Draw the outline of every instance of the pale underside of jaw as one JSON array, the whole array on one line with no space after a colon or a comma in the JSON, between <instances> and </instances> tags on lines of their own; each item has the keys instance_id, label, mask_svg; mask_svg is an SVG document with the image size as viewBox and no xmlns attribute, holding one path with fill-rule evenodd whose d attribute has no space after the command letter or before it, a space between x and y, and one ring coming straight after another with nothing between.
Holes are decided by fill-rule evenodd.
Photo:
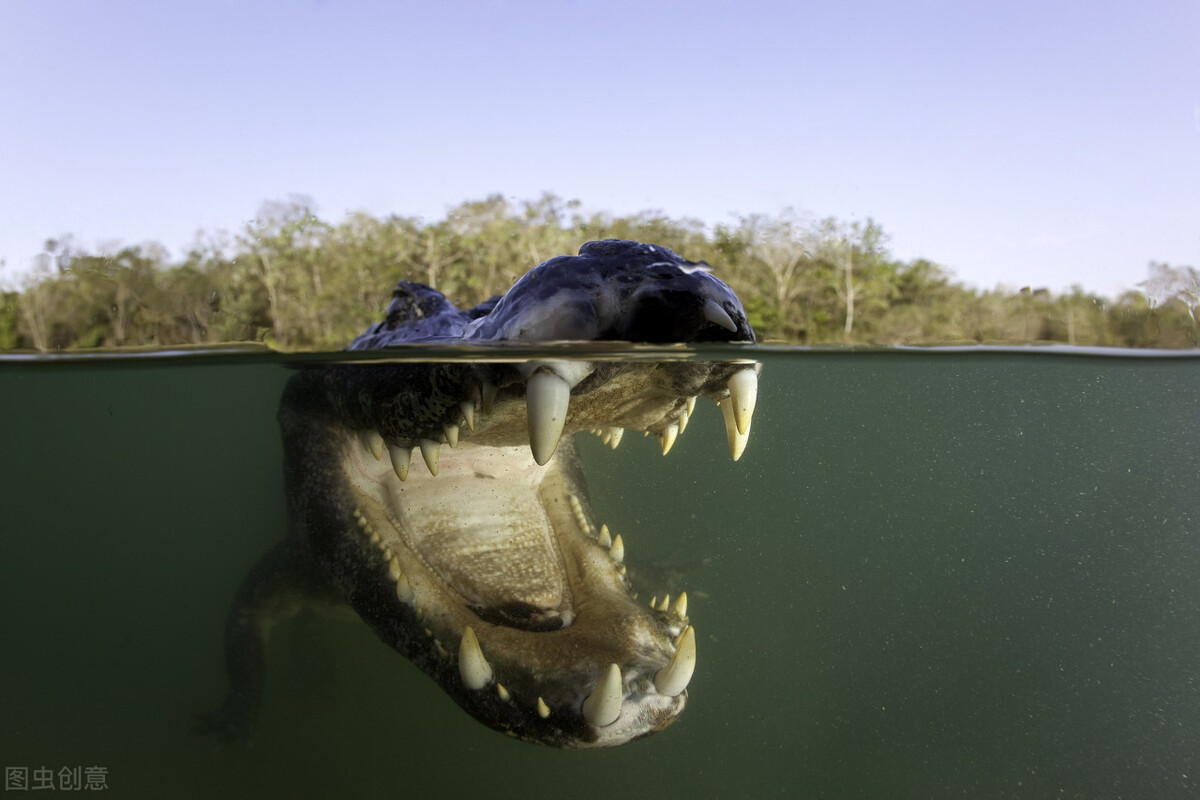
<instances>
[{"instance_id":1,"label":"pale underside of jaw","mask_svg":"<svg viewBox=\"0 0 1200 800\"><path fill-rule=\"evenodd\" d=\"M597 529L579 497L569 491L557 469L536 465L527 447L475 447L465 444L442 461L438 476L411 473L402 484L383 459L377 460L352 436L347 442L348 472L355 476L355 519L364 545L394 586L397 599L413 609L441 658L457 662L462 683L468 690L493 692L497 702L526 705L530 715L578 714L617 743L645 729L659 728L683 709L686 688L695 666L695 633L687 621L687 594L646 607L632 600L625 580L624 541L601 524ZM478 609L515 604L538 609L541 619L560 623L557 629L535 631L495 624L481 617ZM560 684L539 689L533 676L563 676Z\"/></svg>"}]
</instances>

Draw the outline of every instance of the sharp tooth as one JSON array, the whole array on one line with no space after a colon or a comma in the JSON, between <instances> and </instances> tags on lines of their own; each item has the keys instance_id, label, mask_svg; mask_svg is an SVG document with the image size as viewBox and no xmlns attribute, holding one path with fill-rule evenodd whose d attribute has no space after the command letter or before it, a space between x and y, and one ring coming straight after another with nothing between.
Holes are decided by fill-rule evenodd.
<instances>
[{"instance_id":1,"label":"sharp tooth","mask_svg":"<svg viewBox=\"0 0 1200 800\"><path fill-rule=\"evenodd\" d=\"M687 415L690 417L694 412L697 400L697 396L690 396L686 399L685 404Z\"/></svg>"},{"instance_id":2,"label":"sharp tooth","mask_svg":"<svg viewBox=\"0 0 1200 800\"><path fill-rule=\"evenodd\" d=\"M624 551L623 541L620 534L619 534L614 537L612 545L609 551L610 557L614 563L619 564L623 563Z\"/></svg>"},{"instance_id":3,"label":"sharp tooth","mask_svg":"<svg viewBox=\"0 0 1200 800\"><path fill-rule=\"evenodd\" d=\"M738 431L734 417L733 402L728 399L719 403L724 416L728 443L732 458L735 462L741 457L748 441L749 425L744 433Z\"/></svg>"},{"instance_id":4,"label":"sharp tooth","mask_svg":"<svg viewBox=\"0 0 1200 800\"><path fill-rule=\"evenodd\" d=\"M491 414L494 402L498 392L498 387L486 380L481 383L480 389L481 401L481 409L484 414Z\"/></svg>"},{"instance_id":5,"label":"sharp tooth","mask_svg":"<svg viewBox=\"0 0 1200 800\"><path fill-rule=\"evenodd\" d=\"M431 474L435 477L438 473L438 462L440 454L440 443L428 439L420 440L420 449L424 460Z\"/></svg>"},{"instance_id":6,"label":"sharp tooth","mask_svg":"<svg viewBox=\"0 0 1200 800\"><path fill-rule=\"evenodd\" d=\"M661 612L666 612L670 606L670 595L666 594L655 609Z\"/></svg>"},{"instance_id":7,"label":"sharp tooth","mask_svg":"<svg viewBox=\"0 0 1200 800\"><path fill-rule=\"evenodd\" d=\"M462 412L464 421L470 431L475 431L475 403L470 400L460 402L460 408Z\"/></svg>"},{"instance_id":8,"label":"sharp tooth","mask_svg":"<svg viewBox=\"0 0 1200 800\"><path fill-rule=\"evenodd\" d=\"M501 683L497 682L496 685L497 694L500 700L504 702L508 702L511 700L511 696L507 689Z\"/></svg>"},{"instance_id":9,"label":"sharp tooth","mask_svg":"<svg viewBox=\"0 0 1200 800\"><path fill-rule=\"evenodd\" d=\"M651 601L650 599L649 606L654 609L657 605L657 595L653 595Z\"/></svg>"},{"instance_id":10,"label":"sharp tooth","mask_svg":"<svg viewBox=\"0 0 1200 800\"><path fill-rule=\"evenodd\" d=\"M624 429L620 427L614 427L610 429L610 447L615 450L619 445L623 436Z\"/></svg>"},{"instance_id":11,"label":"sharp tooth","mask_svg":"<svg viewBox=\"0 0 1200 800\"><path fill-rule=\"evenodd\" d=\"M578 525L583 532L588 535L592 535L592 527L590 522L585 514L580 501L576 495L570 494L568 497L572 512Z\"/></svg>"},{"instance_id":12,"label":"sharp tooth","mask_svg":"<svg viewBox=\"0 0 1200 800\"><path fill-rule=\"evenodd\" d=\"M415 595L411 584L406 573L401 572L396 581L396 593L397 597L402 603L411 604Z\"/></svg>"},{"instance_id":13,"label":"sharp tooth","mask_svg":"<svg viewBox=\"0 0 1200 800\"><path fill-rule=\"evenodd\" d=\"M622 678L619 666L614 663L608 667L597 683L595 688L582 704L582 715L592 724L598 727L604 727L616 721L620 714L623 697Z\"/></svg>"},{"instance_id":14,"label":"sharp tooth","mask_svg":"<svg viewBox=\"0 0 1200 800\"><path fill-rule=\"evenodd\" d=\"M459 426L455 424L449 424L444 426L444 430L447 441L451 448L457 447L459 439Z\"/></svg>"},{"instance_id":15,"label":"sharp tooth","mask_svg":"<svg viewBox=\"0 0 1200 800\"><path fill-rule=\"evenodd\" d=\"M526 382L527 419L531 450L536 464L545 465L553 455L562 433L569 407L570 385L556 374L544 370L532 374Z\"/></svg>"},{"instance_id":16,"label":"sharp tooth","mask_svg":"<svg viewBox=\"0 0 1200 800\"><path fill-rule=\"evenodd\" d=\"M612 540L609 528L606 524L602 524L600 530L598 540L598 545L607 549L612 547Z\"/></svg>"},{"instance_id":17,"label":"sharp tooth","mask_svg":"<svg viewBox=\"0 0 1200 800\"><path fill-rule=\"evenodd\" d=\"M687 615L687 609L688 605L686 592L681 592L677 598L671 609L674 614L682 619L686 619Z\"/></svg>"},{"instance_id":18,"label":"sharp tooth","mask_svg":"<svg viewBox=\"0 0 1200 800\"><path fill-rule=\"evenodd\" d=\"M685 431L689 421L690 421L690 412L685 408L681 410L681 411L678 417L678 430L681 434Z\"/></svg>"},{"instance_id":19,"label":"sharp tooth","mask_svg":"<svg viewBox=\"0 0 1200 800\"><path fill-rule=\"evenodd\" d=\"M727 312L717 303L711 299L707 299L703 312L704 318L710 322L735 333L737 332L737 326Z\"/></svg>"},{"instance_id":20,"label":"sharp tooth","mask_svg":"<svg viewBox=\"0 0 1200 800\"><path fill-rule=\"evenodd\" d=\"M662 452L664 456L668 454L676 440L679 432L679 427L675 422L666 427L660 435L660 443L662 448Z\"/></svg>"},{"instance_id":21,"label":"sharp tooth","mask_svg":"<svg viewBox=\"0 0 1200 800\"><path fill-rule=\"evenodd\" d=\"M481 689L490 684L493 678L493 669L484 657L477 638L472 628L467 626L460 641L459 654L459 670L464 686L469 689L476 690Z\"/></svg>"},{"instance_id":22,"label":"sharp tooth","mask_svg":"<svg viewBox=\"0 0 1200 800\"><path fill-rule=\"evenodd\" d=\"M376 430L368 430L360 433L360 437L365 447L377 460L381 459L384 443L382 436Z\"/></svg>"},{"instance_id":23,"label":"sharp tooth","mask_svg":"<svg viewBox=\"0 0 1200 800\"><path fill-rule=\"evenodd\" d=\"M388 443L388 450L394 472L401 481L405 481L408 473L411 461L412 451L412 447L401 447Z\"/></svg>"},{"instance_id":24,"label":"sharp tooth","mask_svg":"<svg viewBox=\"0 0 1200 800\"><path fill-rule=\"evenodd\" d=\"M543 719L550 717L550 709L543 699L539 695L536 705L538 716Z\"/></svg>"},{"instance_id":25,"label":"sharp tooth","mask_svg":"<svg viewBox=\"0 0 1200 800\"><path fill-rule=\"evenodd\" d=\"M688 625L681 635L675 654L668 665L657 672L654 677L654 684L659 693L671 696L677 696L686 688L693 674L696 662L696 652L695 635L693 627Z\"/></svg>"},{"instance_id":26,"label":"sharp tooth","mask_svg":"<svg viewBox=\"0 0 1200 800\"><path fill-rule=\"evenodd\" d=\"M758 384L758 379L754 368L748 368L735 373L730 378L727 384L737 429L740 434L746 434L749 428L756 403Z\"/></svg>"},{"instance_id":27,"label":"sharp tooth","mask_svg":"<svg viewBox=\"0 0 1200 800\"><path fill-rule=\"evenodd\" d=\"M398 560L393 554L389 559L388 568L389 576L393 582L398 581L403 572Z\"/></svg>"}]
</instances>

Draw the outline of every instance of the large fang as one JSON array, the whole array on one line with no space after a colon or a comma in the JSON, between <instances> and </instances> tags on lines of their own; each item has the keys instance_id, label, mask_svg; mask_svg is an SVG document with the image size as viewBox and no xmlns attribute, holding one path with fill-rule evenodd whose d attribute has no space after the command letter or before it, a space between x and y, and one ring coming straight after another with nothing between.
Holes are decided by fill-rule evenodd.
<instances>
[{"instance_id":1,"label":"large fang","mask_svg":"<svg viewBox=\"0 0 1200 800\"><path fill-rule=\"evenodd\" d=\"M586 720L597 727L604 727L616 721L620 714L623 697L621 671L616 663L610 665L597 683L595 689L583 702L582 713Z\"/></svg>"},{"instance_id":2,"label":"large fang","mask_svg":"<svg viewBox=\"0 0 1200 800\"><path fill-rule=\"evenodd\" d=\"M393 469L398 478L402 481L406 480L410 466L412 453L411 447L399 447L388 443L388 450Z\"/></svg>"},{"instance_id":3,"label":"large fang","mask_svg":"<svg viewBox=\"0 0 1200 800\"><path fill-rule=\"evenodd\" d=\"M721 408L724 416L728 443L733 461L737 461L743 453L748 441L749 425L744 433L739 432L735 421L734 402L730 399L720 403Z\"/></svg>"},{"instance_id":4,"label":"large fang","mask_svg":"<svg viewBox=\"0 0 1200 800\"><path fill-rule=\"evenodd\" d=\"M730 399L738 432L744 435L748 431L756 403L758 383L757 375L753 367L735 372L730 378L727 385L730 395Z\"/></svg>"},{"instance_id":5,"label":"large fang","mask_svg":"<svg viewBox=\"0 0 1200 800\"><path fill-rule=\"evenodd\" d=\"M660 435L660 443L663 455L667 455L675 442L679 432L679 424L673 423L666 427Z\"/></svg>"},{"instance_id":6,"label":"large fang","mask_svg":"<svg viewBox=\"0 0 1200 800\"><path fill-rule=\"evenodd\" d=\"M727 312L717 303L713 299L708 299L705 304L703 314L706 320L735 333L737 332L737 326Z\"/></svg>"},{"instance_id":7,"label":"large fang","mask_svg":"<svg viewBox=\"0 0 1200 800\"><path fill-rule=\"evenodd\" d=\"M460 641L459 654L459 670L464 686L469 689L476 690L481 689L490 684L493 678L493 669L484 657L477 638L472 628L467 626Z\"/></svg>"},{"instance_id":8,"label":"large fang","mask_svg":"<svg viewBox=\"0 0 1200 800\"><path fill-rule=\"evenodd\" d=\"M463 416L464 421L470 431L475 431L475 418L474 414L475 408L475 403L470 400L461 402L460 406Z\"/></svg>"},{"instance_id":9,"label":"large fang","mask_svg":"<svg viewBox=\"0 0 1200 800\"><path fill-rule=\"evenodd\" d=\"M425 439L420 441L420 449L424 460L431 474L436 477L438 473L438 465L440 453L440 443L433 440Z\"/></svg>"},{"instance_id":10,"label":"large fang","mask_svg":"<svg viewBox=\"0 0 1200 800\"><path fill-rule=\"evenodd\" d=\"M368 430L360 433L362 441L367 450L373 455L376 460L381 460L384 443L382 436L376 431L372 430Z\"/></svg>"},{"instance_id":11,"label":"large fang","mask_svg":"<svg viewBox=\"0 0 1200 800\"><path fill-rule=\"evenodd\" d=\"M528 429L532 454L537 464L545 465L553 455L561 436L569 405L570 385L556 374L543 370L530 375L526 383L526 396Z\"/></svg>"},{"instance_id":12,"label":"large fang","mask_svg":"<svg viewBox=\"0 0 1200 800\"><path fill-rule=\"evenodd\" d=\"M655 688L661 693L670 696L677 696L686 688L693 674L696 662L696 652L695 635L693 627L689 625L685 629L680 637L676 652L669 664L657 672L654 677Z\"/></svg>"}]
</instances>

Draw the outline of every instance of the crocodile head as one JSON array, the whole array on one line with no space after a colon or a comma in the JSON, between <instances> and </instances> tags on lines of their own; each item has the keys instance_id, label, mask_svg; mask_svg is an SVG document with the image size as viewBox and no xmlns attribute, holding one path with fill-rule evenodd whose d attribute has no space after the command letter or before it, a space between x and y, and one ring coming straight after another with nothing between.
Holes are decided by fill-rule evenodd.
<instances>
[{"instance_id":1,"label":"crocodile head","mask_svg":"<svg viewBox=\"0 0 1200 800\"><path fill-rule=\"evenodd\" d=\"M514 360L501 349L482 358L421 364L403 360L306 368L290 380L280 410L293 537L306 562L385 642L417 664L477 720L515 737L563 748L611 747L664 728L683 711L698 649L684 594L651 605L636 600L625 571L623 537L599 522L591 507L572 434L592 430L615 448L628 430L656 435L665 454L685 427L701 394L722 406L734 459L746 443L757 387L758 366L752 362L634 361L564 359ZM456 345L608 340L638 342L753 342L753 335L737 297L702 264L689 262L662 247L612 240L586 244L578 256L554 258L531 270L502 297L462 311L431 288L402 281L384 320L355 340L352 350L414 343Z\"/></svg>"}]
</instances>

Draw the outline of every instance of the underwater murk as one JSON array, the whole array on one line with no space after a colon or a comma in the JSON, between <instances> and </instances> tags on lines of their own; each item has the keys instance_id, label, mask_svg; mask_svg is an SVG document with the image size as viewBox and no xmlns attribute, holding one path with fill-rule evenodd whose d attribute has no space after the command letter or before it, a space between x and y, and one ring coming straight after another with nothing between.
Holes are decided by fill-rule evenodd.
<instances>
[{"instance_id":1,"label":"underwater murk","mask_svg":"<svg viewBox=\"0 0 1200 800\"><path fill-rule=\"evenodd\" d=\"M739 796L872 797L1192 797L1200 774L1200 366L1196 354L1022 349L819 351L753 347L738 352L764 364L753 428L744 456L731 461L720 411L704 400L667 457L653 438L627 437L615 451L585 433L578 439L596 513L624 539L629 570L644 598L687 590L698 655L686 710L671 728L604 752L566 752L509 740L474 721L410 663L384 646L358 619L305 614L271 634L266 705L251 747L219 747L190 728L225 692L222 630L231 597L251 564L283 536L285 522L277 407L284 382L304 357L215 351L0 361L2 452L0 747L8 791L38 787L138 797L409 796L486 790L490 797ZM698 346L679 357L711 356Z\"/></svg>"}]
</instances>

